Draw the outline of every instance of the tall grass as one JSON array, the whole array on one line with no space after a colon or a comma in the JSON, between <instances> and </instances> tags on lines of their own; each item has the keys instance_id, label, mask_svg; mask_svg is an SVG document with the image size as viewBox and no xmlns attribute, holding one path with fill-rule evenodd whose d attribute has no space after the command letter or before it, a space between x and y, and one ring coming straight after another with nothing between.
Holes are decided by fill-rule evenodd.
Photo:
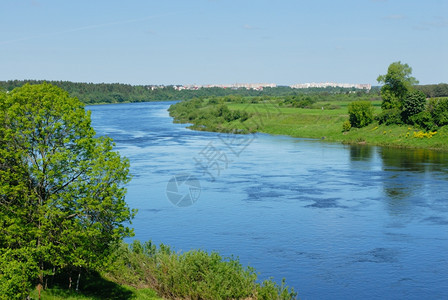
<instances>
[{"instance_id":1,"label":"tall grass","mask_svg":"<svg viewBox=\"0 0 448 300\"><path fill-rule=\"evenodd\" d=\"M118 250L110 265L109 269L105 273L105 277L117 282L136 287L150 287L157 291L160 296L169 299L190 299L194 300L205 299L250 299L283 300L296 299L296 294L293 289L286 286L284 280L280 286L272 280L267 280L260 284L257 280L257 275L252 268L242 266L238 259L232 258L224 258L214 251L210 253L200 250L194 250L179 254L162 244L158 248L150 242L142 243L135 241L130 246L124 245Z\"/></svg>"}]
</instances>

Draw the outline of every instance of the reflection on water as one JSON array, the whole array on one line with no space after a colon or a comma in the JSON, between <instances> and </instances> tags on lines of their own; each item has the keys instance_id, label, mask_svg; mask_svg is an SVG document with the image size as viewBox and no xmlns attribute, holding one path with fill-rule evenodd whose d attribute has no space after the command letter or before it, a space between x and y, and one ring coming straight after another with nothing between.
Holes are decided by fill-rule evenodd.
<instances>
[{"instance_id":1,"label":"reflection on water","mask_svg":"<svg viewBox=\"0 0 448 300\"><path fill-rule=\"evenodd\" d=\"M448 154L422 150L405 150L363 146L347 146L312 140L257 134L248 146L236 156L231 152L226 153L231 162L213 181L196 164L194 158L211 144L222 152L228 151L217 133L190 131L180 124L173 124L166 111L168 103L140 103L90 107L94 126L99 135L108 134L116 141L118 150L130 159L133 179L128 188L127 200L133 208L138 208L139 212L133 224L138 239L167 243L182 251L197 248L220 251L223 255L237 255L242 263L256 267L261 279L272 276L279 281L285 276L287 283L297 288L301 299L375 299L379 298L442 299L448 289ZM167 184L176 174L190 174L199 179L201 188L200 198L192 206L180 208L172 204L166 197Z\"/></svg>"},{"instance_id":2,"label":"reflection on water","mask_svg":"<svg viewBox=\"0 0 448 300\"><path fill-rule=\"evenodd\" d=\"M417 210L423 207L430 207L431 203L434 199L432 193L437 195L437 191L428 191L428 189L432 189L438 184L445 184L447 178L448 164L447 166L448 158L447 153L421 149L415 150L405 150L385 148L377 148L382 160L384 173L383 182L383 187L388 206L388 210L390 214L400 214L413 209Z\"/></svg>"},{"instance_id":3,"label":"reflection on water","mask_svg":"<svg viewBox=\"0 0 448 300\"><path fill-rule=\"evenodd\" d=\"M360 145L351 145L349 146L350 152L350 160L353 161L367 161L371 160L375 151L375 148L370 146Z\"/></svg>"}]
</instances>

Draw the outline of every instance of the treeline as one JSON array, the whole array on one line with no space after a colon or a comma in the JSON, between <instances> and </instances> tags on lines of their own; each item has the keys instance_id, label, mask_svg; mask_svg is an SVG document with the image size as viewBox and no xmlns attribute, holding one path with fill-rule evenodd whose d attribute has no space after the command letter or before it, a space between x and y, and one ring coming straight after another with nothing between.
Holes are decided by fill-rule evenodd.
<instances>
[{"instance_id":1,"label":"treeline","mask_svg":"<svg viewBox=\"0 0 448 300\"><path fill-rule=\"evenodd\" d=\"M316 94L326 96L334 94L367 93L366 91L353 89L329 87L325 88L293 89L287 86L280 86L273 88L265 88L261 91L242 88L237 89L221 88L201 88L197 90L176 90L175 86L153 87L149 85L133 85L117 83L81 83L66 81L19 80L12 80L8 81L0 81L0 90L11 91L15 88L23 86L27 83L32 84L40 84L46 82L61 88L68 92L71 97L76 97L85 104L140 102L182 100L187 100L195 98L235 96L246 97L269 96L288 96L312 94ZM379 88L373 88L370 92L370 94L378 93Z\"/></svg>"},{"instance_id":2,"label":"treeline","mask_svg":"<svg viewBox=\"0 0 448 300\"><path fill-rule=\"evenodd\" d=\"M15 88L23 86L27 83L32 84L39 84L46 82L59 87L70 93L70 97L76 97L85 104L112 103L139 102L182 100L187 100L195 98L221 97L230 96L252 97L263 96L281 97L307 95L314 95L317 97L327 97L332 95L345 94L362 94L379 95L380 87L374 87L369 91L347 88L331 87L323 88L293 89L288 86L280 86L273 88L265 88L261 91L242 88L237 89L213 88L201 88L197 90L176 90L175 86L171 85L162 87L155 87L148 85L134 85L118 83L84 83L65 81L22 80L11 80L7 81L0 81L0 89L7 91L11 91ZM427 98L442 97L448 97L448 84L442 82L441 84L423 85L414 86L416 89L421 91L425 94Z\"/></svg>"},{"instance_id":3,"label":"treeline","mask_svg":"<svg viewBox=\"0 0 448 300\"><path fill-rule=\"evenodd\" d=\"M442 83L438 84L424 85L418 85L414 88L424 93L427 98L446 97L448 97L448 84L446 83Z\"/></svg>"}]
</instances>

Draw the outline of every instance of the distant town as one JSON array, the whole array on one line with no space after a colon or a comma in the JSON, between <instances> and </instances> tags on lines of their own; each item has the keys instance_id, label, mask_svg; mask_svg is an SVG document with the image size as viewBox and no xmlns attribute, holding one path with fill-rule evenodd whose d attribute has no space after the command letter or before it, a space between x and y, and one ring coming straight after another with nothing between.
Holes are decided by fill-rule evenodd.
<instances>
[{"instance_id":1,"label":"distant town","mask_svg":"<svg viewBox=\"0 0 448 300\"><path fill-rule=\"evenodd\" d=\"M253 90L257 90L261 91L265 88L274 88L278 85L274 83L236 83L234 84L223 84L201 85L192 84L188 85L174 85L174 89L179 90L197 90L203 88L212 88L235 89L239 89L243 88ZM325 82L320 83L305 83L290 85L291 88L299 89L314 88L338 87L343 88L350 88L368 90L368 92L371 88L371 84L359 84L343 83ZM151 89L164 88L164 86L151 86Z\"/></svg>"},{"instance_id":2,"label":"distant town","mask_svg":"<svg viewBox=\"0 0 448 300\"><path fill-rule=\"evenodd\" d=\"M371 88L371 84L360 84L340 83L327 82L323 83L308 83L291 85L290 87L293 88L303 89L304 88L320 88L333 87L350 88L361 89L370 90Z\"/></svg>"}]
</instances>

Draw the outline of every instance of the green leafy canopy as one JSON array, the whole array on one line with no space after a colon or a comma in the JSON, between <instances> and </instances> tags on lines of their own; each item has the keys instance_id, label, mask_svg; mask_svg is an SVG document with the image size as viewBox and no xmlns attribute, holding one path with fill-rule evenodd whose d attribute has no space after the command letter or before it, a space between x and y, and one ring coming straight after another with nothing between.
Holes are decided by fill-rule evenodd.
<instances>
[{"instance_id":1,"label":"green leafy canopy","mask_svg":"<svg viewBox=\"0 0 448 300\"><path fill-rule=\"evenodd\" d=\"M40 269L41 280L47 270L54 267L84 267L93 268L101 264L113 247L124 237L132 235L132 230L125 225L136 213L128 207L125 201L125 185L129 180L129 161L113 151L113 143L111 139L103 137L95 137L95 132L91 126L90 113L85 111L83 104L76 98L70 98L68 93L57 87L45 83L38 85L26 85L7 94L0 93L0 249L20 249L26 247L32 247Z\"/></svg>"},{"instance_id":2,"label":"green leafy canopy","mask_svg":"<svg viewBox=\"0 0 448 300\"><path fill-rule=\"evenodd\" d=\"M401 108L403 100L412 87L414 85L419 83L415 78L411 76L412 72L412 68L407 64L403 64L399 61L390 64L388 68L387 74L381 75L377 78L377 81L384 84L381 90L381 95L383 99L382 108L385 109Z\"/></svg>"}]
</instances>

